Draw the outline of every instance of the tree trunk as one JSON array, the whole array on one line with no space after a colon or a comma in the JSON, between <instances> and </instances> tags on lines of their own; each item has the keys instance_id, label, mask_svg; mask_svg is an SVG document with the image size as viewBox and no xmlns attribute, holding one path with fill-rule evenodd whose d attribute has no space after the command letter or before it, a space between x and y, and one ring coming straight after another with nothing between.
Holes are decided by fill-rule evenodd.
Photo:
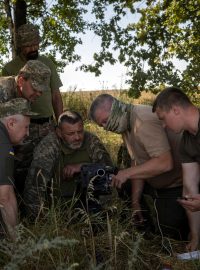
<instances>
[{"instance_id":1,"label":"tree trunk","mask_svg":"<svg viewBox=\"0 0 200 270\"><path fill-rule=\"evenodd\" d=\"M5 10L7 15L8 21L8 25L10 33L11 39L11 44L12 58L14 58L18 53L16 41L16 32L19 26L26 23L26 1L22 0L17 0L14 5L12 5L12 1L8 0L4 0ZM13 18L11 9L13 8L14 12L14 20Z\"/></svg>"},{"instance_id":2,"label":"tree trunk","mask_svg":"<svg viewBox=\"0 0 200 270\"><path fill-rule=\"evenodd\" d=\"M14 7L14 32L15 48L16 48L15 52L17 56L19 52L17 45L16 34L17 30L21 25L26 24L27 7L26 2L27 1L21 0L16 0Z\"/></svg>"},{"instance_id":3,"label":"tree trunk","mask_svg":"<svg viewBox=\"0 0 200 270\"><path fill-rule=\"evenodd\" d=\"M7 15L8 21L8 26L10 33L11 39L10 43L11 42L12 58L14 58L16 54L15 43L14 25L11 11L11 5L10 0L4 0L5 10Z\"/></svg>"},{"instance_id":4,"label":"tree trunk","mask_svg":"<svg viewBox=\"0 0 200 270\"><path fill-rule=\"evenodd\" d=\"M14 19L15 29L17 30L21 25L26 24L26 16L27 8L26 1L22 0L17 0L14 7Z\"/></svg>"}]
</instances>

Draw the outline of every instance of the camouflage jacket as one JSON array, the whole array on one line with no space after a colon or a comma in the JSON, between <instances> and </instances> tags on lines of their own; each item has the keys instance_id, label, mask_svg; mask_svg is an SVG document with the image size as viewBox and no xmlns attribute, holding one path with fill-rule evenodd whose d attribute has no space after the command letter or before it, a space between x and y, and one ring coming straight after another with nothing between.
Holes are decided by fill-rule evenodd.
<instances>
[{"instance_id":1,"label":"camouflage jacket","mask_svg":"<svg viewBox=\"0 0 200 270\"><path fill-rule=\"evenodd\" d=\"M35 218L40 213L47 198L47 190L50 182L55 181L54 177L55 175L55 170L58 166L61 158L61 142L55 132L51 132L42 140L34 150L33 159L26 180L24 194L24 200L26 208L26 214ZM85 132L84 141L86 140L87 144L87 151L92 163L99 163L109 165L113 165L109 154L102 143L97 136L89 132ZM78 155L78 149L77 152Z\"/></svg>"},{"instance_id":2,"label":"camouflage jacket","mask_svg":"<svg viewBox=\"0 0 200 270\"><path fill-rule=\"evenodd\" d=\"M17 84L14 76L11 76L7 77L0 77L0 103L3 103L12 99L17 98Z\"/></svg>"}]
</instances>

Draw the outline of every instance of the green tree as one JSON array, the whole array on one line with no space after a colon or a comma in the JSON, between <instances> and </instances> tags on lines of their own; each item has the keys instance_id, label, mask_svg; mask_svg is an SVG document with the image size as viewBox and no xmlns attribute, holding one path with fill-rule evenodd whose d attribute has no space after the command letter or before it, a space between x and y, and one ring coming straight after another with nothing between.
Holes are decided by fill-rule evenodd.
<instances>
[{"instance_id":1,"label":"green tree","mask_svg":"<svg viewBox=\"0 0 200 270\"><path fill-rule=\"evenodd\" d=\"M128 0L126 1L113 1L113 16L107 21L105 14L105 8L107 1L101 1L98 7L99 19L93 23L92 27L96 34L102 37L101 52L94 55L95 63L92 65L82 65L83 69L92 71L98 74L99 70L104 61L108 61L112 64L119 61L125 65L128 69L130 88L129 92L131 96L138 97L143 89L155 91L163 87L167 84L181 87L186 91L193 90L197 90L200 83L200 8L200 0L154 0L138 1ZM173 61L176 57L177 61L183 60L187 63L187 67L182 71L176 68ZM123 17L127 15L127 11L132 14L133 22L123 26L120 23ZM117 58L110 53L112 49L117 52ZM136 22L136 14L140 15Z\"/></svg>"},{"instance_id":2,"label":"green tree","mask_svg":"<svg viewBox=\"0 0 200 270\"><path fill-rule=\"evenodd\" d=\"M75 49L77 45L82 43L81 35L88 31L93 31L95 35L99 36L101 40L101 50L93 55L94 60L92 65L82 64L81 70L92 72L97 76L101 74L101 68L106 61L112 64L119 62L125 65L128 70L128 80L130 87L129 94L135 97L139 96L142 90L149 90L156 91L163 87L167 84L181 87L186 91L193 90L197 90L200 83L200 58L199 54L200 48L200 0L146 0L140 1L128 0L56 0L48 1L30 0L26 1L26 12L24 11L27 22L32 22L39 25L42 37L41 49L47 49L54 59L57 51L61 54L59 64L62 68L66 63L80 60L80 56L76 54ZM0 22L0 45L1 57L1 61L7 57L10 49L15 42L13 35L16 28L16 20L12 18L12 10L16 11L16 4L18 1L5 0L0 2L0 13L1 17ZM186 68L179 70L174 65L174 58L178 61L183 60L187 63ZM127 15L129 18L128 23L126 19Z\"/></svg>"},{"instance_id":3,"label":"green tree","mask_svg":"<svg viewBox=\"0 0 200 270\"><path fill-rule=\"evenodd\" d=\"M86 7L90 1L84 0L65 0L59 1L29 0L25 1L21 0L5 0L0 2L0 49L1 55L0 57L1 65L9 55L12 50L12 58L17 54L17 48L15 38L15 34L19 26L24 23L32 23L39 25L42 42L40 47L42 51L47 49L50 56L55 60L57 51L60 53L62 61L57 61L60 67L65 66L67 62L73 62L78 60L81 58L75 52L76 45L82 43L81 39L76 35L84 32L88 23L83 18L83 16L87 11Z\"/></svg>"}]
</instances>

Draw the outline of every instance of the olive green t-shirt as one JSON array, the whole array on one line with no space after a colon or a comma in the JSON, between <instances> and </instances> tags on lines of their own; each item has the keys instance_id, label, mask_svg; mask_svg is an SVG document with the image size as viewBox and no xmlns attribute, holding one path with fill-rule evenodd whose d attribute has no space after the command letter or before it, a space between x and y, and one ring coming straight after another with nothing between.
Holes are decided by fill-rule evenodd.
<instances>
[{"instance_id":1,"label":"olive green t-shirt","mask_svg":"<svg viewBox=\"0 0 200 270\"><path fill-rule=\"evenodd\" d=\"M61 158L60 156L61 162L61 173L63 170L64 166L71 164L89 163L93 162L92 161L89 156L89 154L87 150L87 144L86 146L87 141L85 139L84 142L82 146L78 150L75 150L64 147L63 143L62 145L61 148ZM62 178L62 175L60 175L60 180L61 178L60 184L60 188L61 196L68 197L72 197L76 190L77 186L77 182L79 175L75 175L75 176L71 178L65 179Z\"/></svg>"},{"instance_id":2,"label":"olive green t-shirt","mask_svg":"<svg viewBox=\"0 0 200 270\"><path fill-rule=\"evenodd\" d=\"M188 132L189 131L184 131L180 146L180 150L181 162L184 163L191 163L195 162L200 163L200 119L198 125L198 130L196 134L194 135Z\"/></svg>"},{"instance_id":3,"label":"olive green t-shirt","mask_svg":"<svg viewBox=\"0 0 200 270\"><path fill-rule=\"evenodd\" d=\"M54 63L48 58L44 56L39 56L37 60L41 61L43 63L49 67L51 71L50 85L48 89L39 97L31 104L31 107L32 111L39 113L39 116L33 118L44 118L49 117L53 115L52 96L52 92L55 91L59 90L59 89L62 85L62 83L57 73ZM2 70L2 75L5 76L17 75L18 74L20 69L26 64L26 61L22 60L18 55L17 57L5 65L3 69Z\"/></svg>"}]
</instances>

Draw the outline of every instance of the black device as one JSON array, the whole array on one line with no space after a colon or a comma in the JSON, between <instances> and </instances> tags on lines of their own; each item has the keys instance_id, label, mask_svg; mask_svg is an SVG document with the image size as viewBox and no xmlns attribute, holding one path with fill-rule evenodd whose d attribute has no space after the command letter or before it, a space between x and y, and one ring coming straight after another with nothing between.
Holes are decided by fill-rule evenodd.
<instances>
[{"instance_id":1,"label":"black device","mask_svg":"<svg viewBox=\"0 0 200 270\"><path fill-rule=\"evenodd\" d=\"M91 185L91 189L93 189L94 196L102 195L111 194L111 185L112 179L111 175L114 174L115 176L118 172L118 171L117 167L115 167L94 163L88 163L90 164L86 164L82 165L80 175L81 180L80 184L82 189L85 190Z\"/></svg>"}]
</instances>

